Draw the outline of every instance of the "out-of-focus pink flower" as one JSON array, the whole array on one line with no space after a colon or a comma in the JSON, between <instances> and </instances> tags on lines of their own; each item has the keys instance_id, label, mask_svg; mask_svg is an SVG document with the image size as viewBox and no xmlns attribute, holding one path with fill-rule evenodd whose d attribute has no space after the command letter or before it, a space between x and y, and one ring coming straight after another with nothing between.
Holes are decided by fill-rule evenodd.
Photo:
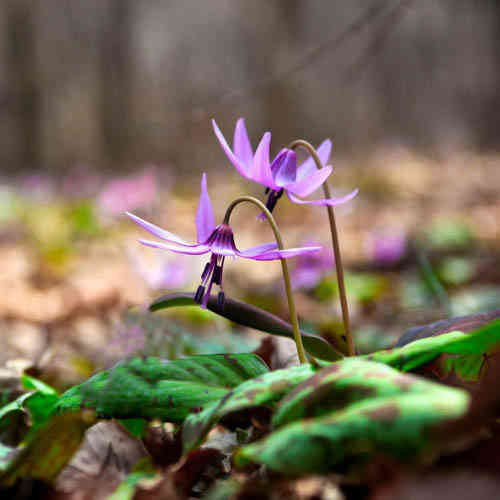
<instances>
[{"instance_id":1,"label":"out-of-focus pink flower","mask_svg":"<svg viewBox=\"0 0 500 500\"><path fill-rule=\"evenodd\" d=\"M23 178L20 184L22 194L33 201L47 201L54 195L55 189L53 180L48 176L44 174L33 174Z\"/></svg>"},{"instance_id":2,"label":"out-of-focus pink flower","mask_svg":"<svg viewBox=\"0 0 500 500\"><path fill-rule=\"evenodd\" d=\"M303 289L310 290L314 288L328 271L331 271L334 264L334 258L331 249L324 247L322 250L313 254L305 254L296 258L294 268L292 274L292 285L294 289ZM305 241L302 243L307 246L317 245L317 242Z\"/></svg>"},{"instance_id":3,"label":"out-of-focus pink flower","mask_svg":"<svg viewBox=\"0 0 500 500\"><path fill-rule=\"evenodd\" d=\"M163 255L155 257L157 259L143 259L138 255L129 250L128 256L134 270L146 283L151 290L158 290L166 288L172 289L179 288L187 284L191 273L183 257L173 257L169 258Z\"/></svg>"},{"instance_id":4,"label":"out-of-focus pink flower","mask_svg":"<svg viewBox=\"0 0 500 500\"><path fill-rule=\"evenodd\" d=\"M94 197L102 184L102 179L96 172L90 169L88 165L80 164L72 168L62 181L61 189L63 195L69 198L79 198Z\"/></svg>"},{"instance_id":5,"label":"out-of-focus pink flower","mask_svg":"<svg viewBox=\"0 0 500 500\"><path fill-rule=\"evenodd\" d=\"M102 211L110 215L117 215L129 210L136 210L150 207L156 194L156 176L155 168L151 167L146 169L138 175L114 180L108 183L101 192L98 197L97 202Z\"/></svg>"},{"instance_id":6,"label":"out-of-focus pink flower","mask_svg":"<svg viewBox=\"0 0 500 500\"><path fill-rule=\"evenodd\" d=\"M378 265L390 265L398 262L406 255L408 241L406 233L404 231L395 229L388 229L386 230L373 232L369 237L367 246L369 255Z\"/></svg>"}]
</instances>

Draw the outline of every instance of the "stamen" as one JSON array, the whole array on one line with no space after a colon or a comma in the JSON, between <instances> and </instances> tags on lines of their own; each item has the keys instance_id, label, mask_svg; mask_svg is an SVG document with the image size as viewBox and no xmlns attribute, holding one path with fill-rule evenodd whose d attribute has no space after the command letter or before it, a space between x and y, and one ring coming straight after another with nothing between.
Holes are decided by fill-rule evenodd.
<instances>
[{"instance_id":1,"label":"stamen","mask_svg":"<svg viewBox=\"0 0 500 500\"><path fill-rule=\"evenodd\" d=\"M222 266L216 265L213 272L212 278L212 282L218 285L221 285L222 275Z\"/></svg>"},{"instance_id":2,"label":"stamen","mask_svg":"<svg viewBox=\"0 0 500 500\"><path fill-rule=\"evenodd\" d=\"M201 276L201 280L204 281L206 279L210 269L210 264L211 264L210 262L206 264Z\"/></svg>"},{"instance_id":3,"label":"stamen","mask_svg":"<svg viewBox=\"0 0 500 500\"><path fill-rule=\"evenodd\" d=\"M200 304L201 304L203 297L205 293L205 288L203 285L199 285L199 286L195 294L194 301Z\"/></svg>"}]
</instances>

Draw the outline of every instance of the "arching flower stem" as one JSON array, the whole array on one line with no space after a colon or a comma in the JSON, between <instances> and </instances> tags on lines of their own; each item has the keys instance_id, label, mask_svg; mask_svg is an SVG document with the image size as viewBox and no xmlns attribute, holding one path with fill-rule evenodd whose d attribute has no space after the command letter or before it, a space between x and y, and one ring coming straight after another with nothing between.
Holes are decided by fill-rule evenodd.
<instances>
[{"instance_id":1,"label":"arching flower stem","mask_svg":"<svg viewBox=\"0 0 500 500\"><path fill-rule=\"evenodd\" d=\"M356 355L354 343L350 328L350 322L348 305L345 287L344 273L343 268L337 228L333 208L332 206L326 205L330 225L333 251L334 253L337 279L345 333L348 350L348 354L351 356ZM323 167L320 159L314 147L307 141L300 139L292 142L287 148L294 150L300 148L307 150L314 160L317 168L320 169ZM331 193L327 180L322 185L326 199L331 198Z\"/></svg>"},{"instance_id":2,"label":"arching flower stem","mask_svg":"<svg viewBox=\"0 0 500 500\"><path fill-rule=\"evenodd\" d=\"M289 273L286 259L281 258L282 271L288 303L291 322L293 328L293 332L298 354L300 364L308 362L307 361L301 337L296 309L291 286ZM283 251L284 247L280 231L274 218L271 213L261 201L251 196L241 196L231 202L227 209L224 217L223 224L229 224L229 220L232 212L237 205L244 202L248 202L253 204L259 208L267 219L273 231L278 248Z\"/></svg>"}]
</instances>

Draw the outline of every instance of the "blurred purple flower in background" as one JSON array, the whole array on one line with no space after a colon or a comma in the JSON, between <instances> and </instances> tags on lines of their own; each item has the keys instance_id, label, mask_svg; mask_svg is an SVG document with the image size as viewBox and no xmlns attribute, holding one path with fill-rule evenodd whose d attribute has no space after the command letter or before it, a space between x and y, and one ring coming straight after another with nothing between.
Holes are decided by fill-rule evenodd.
<instances>
[{"instance_id":1,"label":"blurred purple flower in background","mask_svg":"<svg viewBox=\"0 0 500 500\"><path fill-rule=\"evenodd\" d=\"M156 192L156 172L154 167L148 167L141 173L137 175L114 180L108 183L98 195L97 202L102 211L109 215L117 215L129 210L134 210L148 208L152 205Z\"/></svg>"},{"instance_id":2,"label":"blurred purple flower in background","mask_svg":"<svg viewBox=\"0 0 500 500\"><path fill-rule=\"evenodd\" d=\"M254 154L246 130L244 119L240 117L235 128L232 151L214 119L212 122L214 131L225 153L238 172L246 178L266 186L266 194L269 193L266 206L272 212L278 200L285 191L292 202L300 204L326 205L335 206L351 200L357 193L357 189L343 197L318 200L306 200L300 199L308 196L324 183L333 170L331 166L327 164L331 150L331 141L327 139L318 147L317 152L323 166L324 167L318 170L311 156L298 166L296 153L290 149L284 147L270 163L269 154L271 132L265 132Z\"/></svg>"},{"instance_id":3,"label":"blurred purple flower in background","mask_svg":"<svg viewBox=\"0 0 500 500\"><path fill-rule=\"evenodd\" d=\"M303 289L310 290L314 288L328 271L331 271L334 264L334 257L331 250L332 249L324 248L322 250L313 254L300 255L296 260L292 274L292 284L294 289ZM306 241L303 244L308 246L317 244L316 242Z\"/></svg>"},{"instance_id":4,"label":"blurred purple flower in background","mask_svg":"<svg viewBox=\"0 0 500 500\"><path fill-rule=\"evenodd\" d=\"M64 178L61 186L62 194L69 198L79 198L94 197L102 184L102 178L96 171L92 171L88 165L84 164L74 166Z\"/></svg>"},{"instance_id":5,"label":"blurred purple flower in background","mask_svg":"<svg viewBox=\"0 0 500 500\"><path fill-rule=\"evenodd\" d=\"M21 189L21 195L25 196L32 201L45 202L52 198L56 190L53 179L44 173L29 175L23 178L20 183Z\"/></svg>"},{"instance_id":6,"label":"blurred purple flower in background","mask_svg":"<svg viewBox=\"0 0 500 500\"><path fill-rule=\"evenodd\" d=\"M366 247L371 258L374 262L382 266L394 264L400 261L405 255L407 251L408 241L406 233L402 230L392 229L385 229L383 230L373 232L368 238Z\"/></svg>"},{"instance_id":7,"label":"blurred purple flower in background","mask_svg":"<svg viewBox=\"0 0 500 500\"><path fill-rule=\"evenodd\" d=\"M127 254L132 265L133 270L144 280L150 289L157 290L167 288L179 288L185 285L188 281L190 275L189 268L181 257L167 259L162 255L151 261L151 259L146 260L132 251L128 251Z\"/></svg>"},{"instance_id":8,"label":"blurred purple flower in background","mask_svg":"<svg viewBox=\"0 0 500 500\"><path fill-rule=\"evenodd\" d=\"M221 307L224 301L224 293L222 287L222 274L225 257L238 257L262 261L293 257L318 251L321 247L307 247L278 250L275 242L261 245L242 251L238 250L235 245L233 232L229 225L225 224L215 225L213 210L207 190L206 174L202 175L200 200L196 217L197 244L189 244L176 235L160 228L128 212L127 215L149 232L168 243L143 240L139 240L143 245L171 251L177 253L191 255L211 254L210 261L206 265L201 276L201 283L195 295L195 299L205 309L213 284L218 285L220 289L218 300Z\"/></svg>"}]
</instances>

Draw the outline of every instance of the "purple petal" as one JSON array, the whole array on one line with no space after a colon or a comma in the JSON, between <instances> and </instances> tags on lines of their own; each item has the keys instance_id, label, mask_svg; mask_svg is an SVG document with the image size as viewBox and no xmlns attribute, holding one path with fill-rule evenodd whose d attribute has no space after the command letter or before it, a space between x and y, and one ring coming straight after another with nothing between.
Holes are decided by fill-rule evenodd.
<instances>
[{"instance_id":1,"label":"purple petal","mask_svg":"<svg viewBox=\"0 0 500 500\"><path fill-rule=\"evenodd\" d=\"M286 148L280 151L280 152L273 161L270 167L276 185L283 187L288 186L296 181L297 167L296 162L297 158L295 152Z\"/></svg>"},{"instance_id":2,"label":"purple petal","mask_svg":"<svg viewBox=\"0 0 500 500\"><path fill-rule=\"evenodd\" d=\"M298 167L297 174L297 180L301 180L315 172L317 169L316 165L312 156L310 156ZM327 165L330 156L332 145L331 139L325 139L316 150L321 162L323 167Z\"/></svg>"},{"instance_id":3,"label":"purple petal","mask_svg":"<svg viewBox=\"0 0 500 500\"><path fill-rule=\"evenodd\" d=\"M319 251L323 247L319 246L312 247L307 247L295 248L280 250L272 250L253 256L248 256L247 258L260 261L275 260L284 258L284 259L307 254ZM240 256L245 257L244 254Z\"/></svg>"},{"instance_id":4,"label":"purple petal","mask_svg":"<svg viewBox=\"0 0 500 500\"><path fill-rule=\"evenodd\" d=\"M245 165L247 173L250 169L252 164L253 157L253 153L245 125L245 122L243 118L240 118L237 122L235 129L233 143L233 147L234 155Z\"/></svg>"},{"instance_id":5,"label":"purple petal","mask_svg":"<svg viewBox=\"0 0 500 500\"><path fill-rule=\"evenodd\" d=\"M139 242L144 245L149 247L161 249L171 251L175 253L190 255L200 255L209 252L209 247L205 245L197 245L190 247L178 247L180 246L166 244L159 242L141 239Z\"/></svg>"},{"instance_id":6,"label":"purple petal","mask_svg":"<svg viewBox=\"0 0 500 500\"><path fill-rule=\"evenodd\" d=\"M274 242L270 242L272 243L268 243L250 248L242 251L239 251L238 255L245 258L252 258L253 256L261 254L270 250L273 250L277 248L277 244Z\"/></svg>"},{"instance_id":7,"label":"purple petal","mask_svg":"<svg viewBox=\"0 0 500 500\"><path fill-rule=\"evenodd\" d=\"M324 183L333 170L331 166L326 166L318 170L317 170L307 177L301 180L286 186L286 190L291 192L299 196L303 197L307 196L313 192L320 186Z\"/></svg>"},{"instance_id":8,"label":"purple petal","mask_svg":"<svg viewBox=\"0 0 500 500\"><path fill-rule=\"evenodd\" d=\"M274 182L269 161L269 151L271 136L271 132L266 132L262 138L257 148L253 161L251 175L251 179L271 189L276 190L281 189Z\"/></svg>"},{"instance_id":9,"label":"purple petal","mask_svg":"<svg viewBox=\"0 0 500 500\"><path fill-rule=\"evenodd\" d=\"M215 120L212 120L213 129L225 153L233 165L239 172L242 175L247 178L250 178L249 172L246 167L245 163L238 158L233 152L230 148L221 132L216 123Z\"/></svg>"},{"instance_id":10,"label":"purple petal","mask_svg":"<svg viewBox=\"0 0 500 500\"><path fill-rule=\"evenodd\" d=\"M144 220L129 212L124 213L129 217L135 222L154 235L164 240L177 243L181 245L185 245L189 246L190 245L180 237Z\"/></svg>"},{"instance_id":11,"label":"purple petal","mask_svg":"<svg viewBox=\"0 0 500 500\"><path fill-rule=\"evenodd\" d=\"M347 195L343 197L326 199L316 200L303 200L293 195L293 193L287 191L288 196L292 202L299 204L307 204L318 205L325 206L323 205L336 206L345 203L349 201L357 195L359 189L356 189Z\"/></svg>"},{"instance_id":12,"label":"purple petal","mask_svg":"<svg viewBox=\"0 0 500 500\"><path fill-rule=\"evenodd\" d=\"M209 195L208 196L206 175L204 172L202 176L199 204L196 216L197 240L200 243L205 242L209 237L215 228L215 223L213 211Z\"/></svg>"}]
</instances>

